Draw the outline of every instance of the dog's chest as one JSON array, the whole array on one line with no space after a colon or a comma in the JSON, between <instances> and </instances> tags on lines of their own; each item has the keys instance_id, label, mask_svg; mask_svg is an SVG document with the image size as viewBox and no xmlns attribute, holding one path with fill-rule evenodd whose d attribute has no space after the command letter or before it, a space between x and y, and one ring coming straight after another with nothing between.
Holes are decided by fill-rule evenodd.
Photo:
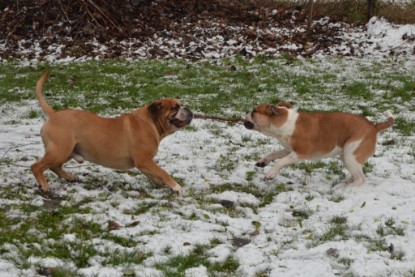
<instances>
[{"instance_id":1,"label":"dog's chest","mask_svg":"<svg viewBox=\"0 0 415 277\"><path fill-rule=\"evenodd\" d=\"M296 123L299 116L298 112L295 110L288 110L288 116L286 121L280 126L278 126L272 125L267 135L277 138L284 148L289 149L291 149L291 139L294 132L296 128Z\"/></svg>"},{"instance_id":2,"label":"dog's chest","mask_svg":"<svg viewBox=\"0 0 415 277\"><path fill-rule=\"evenodd\" d=\"M278 139L278 140L285 149L287 149L291 150L291 134L278 134L274 132L270 131L272 132L262 132L266 135L270 137L272 137Z\"/></svg>"},{"instance_id":3,"label":"dog's chest","mask_svg":"<svg viewBox=\"0 0 415 277\"><path fill-rule=\"evenodd\" d=\"M292 149L291 144L291 139L293 134L295 130L295 126L297 118L298 118L298 114L294 113L290 113L288 119L281 127L272 126L269 133L267 135L277 138L284 148L287 149L291 150Z\"/></svg>"},{"instance_id":4,"label":"dog's chest","mask_svg":"<svg viewBox=\"0 0 415 277\"><path fill-rule=\"evenodd\" d=\"M291 136L287 135L283 135L285 136L277 136L277 138L282 145L285 149L290 149L291 151Z\"/></svg>"}]
</instances>

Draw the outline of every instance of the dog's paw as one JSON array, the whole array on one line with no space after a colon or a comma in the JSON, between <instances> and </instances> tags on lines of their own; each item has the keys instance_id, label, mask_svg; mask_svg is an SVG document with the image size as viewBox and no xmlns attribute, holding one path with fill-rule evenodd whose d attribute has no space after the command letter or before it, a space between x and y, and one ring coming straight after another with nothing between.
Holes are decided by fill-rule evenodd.
<instances>
[{"instance_id":1,"label":"dog's paw","mask_svg":"<svg viewBox=\"0 0 415 277\"><path fill-rule=\"evenodd\" d=\"M343 183L347 184L351 184L354 180L354 178L352 177L350 177L342 181Z\"/></svg>"},{"instance_id":2,"label":"dog's paw","mask_svg":"<svg viewBox=\"0 0 415 277\"><path fill-rule=\"evenodd\" d=\"M265 174L264 179L265 180L273 180L276 176L277 175L271 172L269 172Z\"/></svg>"},{"instance_id":3,"label":"dog's paw","mask_svg":"<svg viewBox=\"0 0 415 277\"><path fill-rule=\"evenodd\" d=\"M173 192L177 193L179 195L183 195L184 193L184 189L178 184L176 184L171 188Z\"/></svg>"},{"instance_id":4,"label":"dog's paw","mask_svg":"<svg viewBox=\"0 0 415 277\"><path fill-rule=\"evenodd\" d=\"M268 164L262 161L258 161L255 165L257 167L264 167Z\"/></svg>"},{"instance_id":5,"label":"dog's paw","mask_svg":"<svg viewBox=\"0 0 415 277\"><path fill-rule=\"evenodd\" d=\"M39 187L38 191L37 189L37 194L44 198L45 199L55 200L59 200L59 196L49 190L45 191Z\"/></svg>"},{"instance_id":6,"label":"dog's paw","mask_svg":"<svg viewBox=\"0 0 415 277\"><path fill-rule=\"evenodd\" d=\"M65 177L64 177L66 181L71 182L79 182L80 180L77 176L67 173L69 174Z\"/></svg>"}]
</instances>

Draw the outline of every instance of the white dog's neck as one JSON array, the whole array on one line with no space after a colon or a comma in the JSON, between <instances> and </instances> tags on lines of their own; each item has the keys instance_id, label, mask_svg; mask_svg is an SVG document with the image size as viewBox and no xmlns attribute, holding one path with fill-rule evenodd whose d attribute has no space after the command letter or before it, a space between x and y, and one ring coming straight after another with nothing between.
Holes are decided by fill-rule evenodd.
<instances>
[{"instance_id":1,"label":"white dog's neck","mask_svg":"<svg viewBox=\"0 0 415 277\"><path fill-rule=\"evenodd\" d=\"M270 131L270 135L279 139L283 138L284 137L290 137L294 132L296 124L299 114L297 110L293 108L289 109L290 108L285 108L288 112L288 114L287 119L283 125L279 127L273 126L271 126Z\"/></svg>"}]
</instances>

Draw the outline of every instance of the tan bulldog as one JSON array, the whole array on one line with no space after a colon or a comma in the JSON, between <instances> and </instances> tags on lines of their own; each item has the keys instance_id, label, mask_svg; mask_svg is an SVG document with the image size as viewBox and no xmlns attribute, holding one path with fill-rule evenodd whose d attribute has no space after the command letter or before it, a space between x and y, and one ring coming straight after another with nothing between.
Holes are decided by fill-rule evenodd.
<instances>
[{"instance_id":1,"label":"tan bulldog","mask_svg":"<svg viewBox=\"0 0 415 277\"><path fill-rule=\"evenodd\" d=\"M62 165L69 160L73 159L80 163L86 160L107 167L117 169L129 169L135 167L153 181L167 186L177 193L182 193L182 187L164 170L157 165L153 159L157 153L159 144L162 139L189 124L193 117L192 111L182 106L180 100L169 98L156 100L150 104L114 118L104 118L87 111L69 109L58 111L53 110L44 99L42 92L42 87L48 76L47 71L37 83L36 92L39 103L47 118L41 130L41 135L45 149L45 156L30 167L43 192L48 192L48 184L43 174L48 168L60 177L70 181L77 181L76 177L62 169Z\"/></svg>"}]
</instances>

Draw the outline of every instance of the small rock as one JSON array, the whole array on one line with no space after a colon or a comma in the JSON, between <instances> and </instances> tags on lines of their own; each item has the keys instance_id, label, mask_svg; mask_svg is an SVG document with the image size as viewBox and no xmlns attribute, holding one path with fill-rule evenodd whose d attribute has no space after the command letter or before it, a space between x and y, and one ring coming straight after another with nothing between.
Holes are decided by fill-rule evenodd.
<instances>
[{"instance_id":1,"label":"small rock","mask_svg":"<svg viewBox=\"0 0 415 277\"><path fill-rule=\"evenodd\" d=\"M174 207L173 203L169 201L169 202L164 203L163 206L164 207L171 209Z\"/></svg>"},{"instance_id":2,"label":"small rock","mask_svg":"<svg viewBox=\"0 0 415 277\"><path fill-rule=\"evenodd\" d=\"M222 200L218 203L221 204L223 207L228 208L233 208L234 206L234 202L229 200Z\"/></svg>"},{"instance_id":3,"label":"small rock","mask_svg":"<svg viewBox=\"0 0 415 277\"><path fill-rule=\"evenodd\" d=\"M52 199L44 199L43 202L43 207L47 209L54 209L59 208L60 204L60 200Z\"/></svg>"},{"instance_id":4,"label":"small rock","mask_svg":"<svg viewBox=\"0 0 415 277\"><path fill-rule=\"evenodd\" d=\"M232 245L239 248L240 247L242 247L250 243L251 241L250 239L242 238L233 238L232 241Z\"/></svg>"},{"instance_id":5,"label":"small rock","mask_svg":"<svg viewBox=\"0 0 415 277\"><path fill-rule=\"evenodd\" d=\"M129 276L127 277L136 276L134 270L130 269L126 269L124 270L123 271L123 276Z\"/></svg>"},{"instance_id":6,"label":"small rock","mask_svg":"<svg viewBox=\"0 0 415 277\"><path fill-rule=\"evenodd\" d=\"M330 249L326 250L326 254L329 256L337 258L339 256L338 249L334 248L328 248Z\"/></svg>"},{"instance_id":7,"label":"small rock","mask_svg":"<svg viewBox=\"0 0 415 277\"><path fill-rule=\"evenodd\" d=\"M57 271L53 268L46 267L42 267L36 270L36 271L39 275L44 276L52 276L54 272L55 271Z\"/></svg>"},{"instance_id":8,"label":"small rock","mask_svg":"<svg viewBox=\"0 0 415 277\"><path fill-rule=\"evenodd\" d=\"M394 251L394 245L391 243L388 248L389 253L393 253Z\"/></svg>"},{"instance_id":9,"label":"small rock","mask_svg":"<svg viewBox=\"0 0 415 277\"><path fill-rule=\"evenodd\" d=\"M382 142L382 145L386 146L391 145L395 145L396 143L397 142L393 139L389 140Z\"/></svg>"}]
</instances>

